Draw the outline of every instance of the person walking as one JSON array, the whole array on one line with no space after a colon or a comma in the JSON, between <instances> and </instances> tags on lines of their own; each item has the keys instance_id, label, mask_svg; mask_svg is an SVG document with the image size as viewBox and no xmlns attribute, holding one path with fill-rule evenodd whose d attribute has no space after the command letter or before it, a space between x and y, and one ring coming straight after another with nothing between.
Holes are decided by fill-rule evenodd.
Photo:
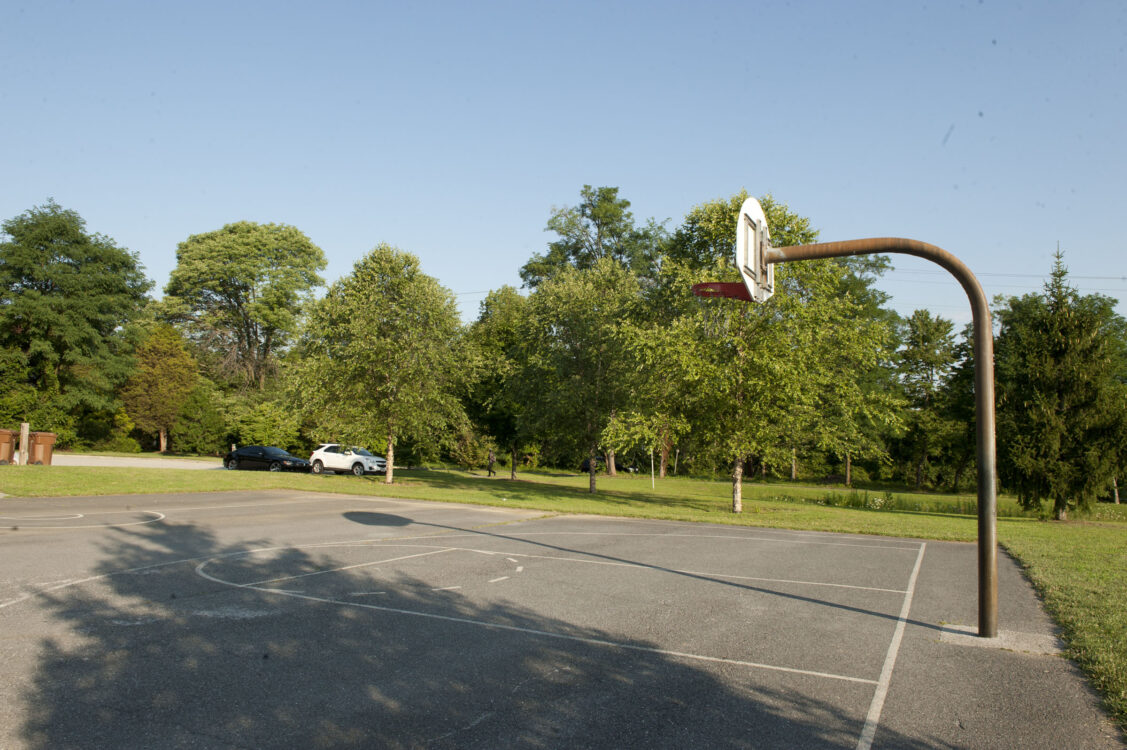
<instances>
[{"instance_id":1,"label":"person walking","mask_svg":"<svg viewBox=\"0 0 1127 750\"><path fill-rule=\"evenodd\" d=\"M495 475L494 466L496 459L493 449L490 449L487 460L488 464L488 476L491 477Z\"/></svg>"}]
</instances>

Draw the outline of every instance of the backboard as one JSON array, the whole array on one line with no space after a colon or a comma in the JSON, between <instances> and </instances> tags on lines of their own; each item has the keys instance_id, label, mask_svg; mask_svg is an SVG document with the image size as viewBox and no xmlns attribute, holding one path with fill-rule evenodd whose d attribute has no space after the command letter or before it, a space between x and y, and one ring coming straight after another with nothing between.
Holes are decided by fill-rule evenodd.
<instances>
[{"instance_id":1,"label":"backboard","mask_svg":"<svg viewBox=\"0 0 1127 750\"><path fill-rule=\"evenodd\" d=\"M766 262L766 253L770 245L769 232L765 215L757 199L750 197L741 206L736 229L736 263L748 292L756 302L764 302L774 294L774 267Z\"/></svg>"}]
</instances>

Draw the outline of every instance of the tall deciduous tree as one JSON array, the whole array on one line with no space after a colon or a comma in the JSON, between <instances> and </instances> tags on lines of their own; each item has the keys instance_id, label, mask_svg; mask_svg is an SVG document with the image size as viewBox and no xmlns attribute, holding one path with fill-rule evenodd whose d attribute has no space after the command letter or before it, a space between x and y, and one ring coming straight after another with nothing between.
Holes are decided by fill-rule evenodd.
<instances>
[{"instance_id":1,"label":"tall deciduous tree","mask_svg":"<svg viewBox=\"0 0 1127 750\"><path fill-rule=\"evenodd\" d=\"M589 492L596 492L596 458L602 434L615 410L624 404L628 376L623 326L633 315L640 298L637 279L625 266L611 258L601 258L585 271L568 266L539 286L529 299L529 314L525 328L526 366L523 372L524 417L534 433L550 433L575 442L589 457Z\"/></svg>"},{"instance_id":2,"label":"tall deciduous tree","mask_svg":"<svg viewBox=\"0 0 1127 750\"><path fill-rule=\"evenodd\" d=\"M1069 509L1086 507L1112 484L1119 450L1121 393L1124 364L1125 321L1114 312L1114 301L1101 295L1081 295L1069 285L1062 256L1058 253L1043 292L1010 299L996 311L1001 324L997 344L996 368L998 383L999 468L1005 482L1016 491L1025 507L1040 507L1048 501L1057 520L1066 520Z\"/></svg>"},{"instance_id":3,"label":"tall deciduous tree","mask_svg":"<svg viewBox=\"0 0 1127 750\"><path fill-rule=\"evenodd\" d=\"M0 411L35 424L36 428L59 432L61 443L73 438L77 418L87 412L115 412L115 389L129 376L132 364L128 325L141 314L150 285L135 254L117 246L108 236L88 233L80 215L51 201L4 222L0 249L0 366L5 374L5 396L0 397Z\"/></svg>"},{"instance_id":4,"label":"tall deciduous tree","mask_svg":"<svg viewBox=\"0 0 1127 750\"><path fill-rule=\"evenodd\" d=\"M467 375L461 349L461 325L453 294L420 270L417 257L382 243L354 265L353 273L332 285L324 298L313 305L301 339L293 373L294 396L300 400L321 437L354 444L386 445L387 483L393 482L395 445L401 440L434 440L447 429L464 424L465 414L455 395Z\"/></svg>"},{"instance_id":5,"label":"tall deciduous tree","mask_svg":"<svg viewBox=\"0 0 1127 750\"><path fill-rule=\"evenodd\" d=\"M469 334L482 358L481 374L471 386L467 409L472 420L511 455L510 479L515 479L522 424L521 417L523 406L519 388L523 360L522 335L528 311L527 299L510 285L490 293L482 303L479 316L470 329Z\"/></svg>"},{"instance_id":6,"label":"tall deciduous tree","mask_svg":"<svg viewBox=\"0 0 1127 750\"><path fill-rule=\"evenodd\" d=\"M707 300L696 314L700 335L713 343L702 388L712 399L697 418L733 469L733 511L741 510L744 467L748 457L775 464L791 461L797 446L811 443L842 458L847 466L854 455L879 455L883 449L876 437L881 427L895 420L896 401L888 393L888 383L878 377L858 377L858 373L879 370L889 362L893 340L890 318L879 310L884 298L872 288L873 277L883 269L883 260L865 262L813 261L778 267L775 297L762 306L731 300ZM734 257L736 219L747 192L694 207L670 244L670 261L695 269L699 280L737 280ZM818 239L808 220L767 195L761 201L775 246L807 244Z\"/></svg>"},{"instance_id":7,"label":"tall deciduous tree","mask_svg":"<svg viewBox=\"0 0 1127 750\"><path fill-rule=\"evenodd\" d=\"M121 397L129 416L141 430L159 435L160 452L166 452L168 448L168 436L179 416L182 408L197 385L197 363L185 349L182 338L171 326L162 325L155 328L144 343L137 350L137 368L122 390Z\"/></svg>"},{"instance_id":8,"label":"tall deciduous tree","mask_svg":"<svg viewBox=\"0 0 1127 750\"><path fill-rule=\"evenodd\" d=\"M945 462L941 453L944 447L950 444L952 434L961 432L958 426L947 418L948 406L943 399L947 383L958 362L958 349L952 322L923 310L916 310L905 323L902 349L899 353L901 382L908 402L904 435L897 442L902 459L908 464L916 486L921 487L928 478L927 467Z\"/></svg>"},{"instance_id":9,"label":"tall deciduous tree","mask_svg":"<svg viewBox=\"0 0 1127 750\"><path fill-rule=\"evenodd\" d=\"M624 264L640 276L647 277L652 274L665 230L651 219L643 228L636 225L628 200L618 197L618 187L594 187L583 185L580 205L554 209L545 229L557 234L557 239L551 242L546 253L534 255L519 272L525 285L534 288L566 267L585 269L593 267L600 259L609 258Z\"/></svg>"},{"instance_id":10,"label":"tall deciduous tree","mask_svg":"<svg viewBox=\"0 0 1127 750\"><path fill-rule=\"evenodd\" d=\"M207 360L219 376L262 389L276 365L276 355L288 345L297 328L299 312L313 288L324 283L318 273L327 266L323 252L295 227L277 224L258 224L244 221L227 225L216 231L191 236L177 247L177 265L170 277L163 302L166 318L181 325L189 338L209 356Z\"/></svg>"}]
</instances>

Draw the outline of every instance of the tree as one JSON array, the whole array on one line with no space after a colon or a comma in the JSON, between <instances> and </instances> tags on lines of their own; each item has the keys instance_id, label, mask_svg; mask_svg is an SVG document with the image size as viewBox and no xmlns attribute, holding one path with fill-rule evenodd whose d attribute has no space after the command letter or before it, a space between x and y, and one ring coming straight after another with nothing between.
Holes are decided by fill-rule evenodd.
<instances>
[{"instance_id":1,"label":"tree","mask_svg":"<svg viewBox=\"0 0 1127 750\"><path fill-rule=\"evenodd\" d=\"M172 429L171 440L178 451L205 454L222 454L226 449L228 436L231 432L222 407L223 397L218 388L206 378L200 377L182 407Z\"/></svg>"},{"instance_id":2,"label":"tree","mask_svg":"<svg viewBox=\"0 0 1127 750\"><path fill-rule=\"evenodd\" d=\"M1068 283L1062 255L1058 252L1043 292L1006 300L996 311L1001 326L997 341L996 367L998 386L999 469L1004 481L1016 491L1025 508L1039 508L1048 501L1057 520L1065 520L1070 509L1088 507L1099 494L1106 492L1116 474L1122 418L1125 334L1127 323L1114 312L1114 301L1101 295L1080 295Z\"/></svg>"},{"instance_id":3,"label":"tree","mask_svg":"<svg viewBox=\"0 0 1127 750\"><path fill-rule=\"evenodd\" d=\"M658 249L664 237L664 229L652 219L641 229L635 225L629 201L618 197L618 188L584 185L581 191L582 200L577 207L554 208L545 230L555 232L558 237L544 254L536 254L519 270L524 284L533 289L567 266L587 270L604 258L616 259L641 276L647 277L653 274Z\"/></svg>"},{"instance_id":4,"label":"tree","mask_svg":"<svg viewBox=\"0 0 1127 750\"><path fill-rule=\"evenodd\" d=\"M393 483L395 446L399 440L433 443L438 437L461 427L465 421L464 410L455 395L469 375L457 307L452 293L420 270L417 257L382 243L354 265L353 273L332 285L323 299L314 304L301 337L291 379L292 394L304 408L320 437L351 444L386 444L387 483Z\"/></svg>"},{"instance_id":5,"label":"tree","mask_svg":"<svg viewBox=\"0 0 1127 750\"><path fill-rule=\"evenodd\" d=\"M910 464L915 486L922 487L927 477L927 466L940 463L942 449L951 443L950 435L959 431L958 426L945 416L949 406L942 399L947 383L958 362L958 350L952 322L923 310L916 310L905 323L904 343L899 353L901 383L908 402L905 434L898 441L903 457Z\"/></svg>"},{"instance_id":6,"label":"tree","mask_svg":"<svg viewBox=\"0 0 1127 750\"><path fill-rule=\"evenodd\" d=\"M177 264L165 289L164 316L182 327L191 341L197 345L216 374L240 384L263 389L268 376L276 369L276 357L289 343L298 326L298 316L312 289L324 282L318 274L327 265L323 252L295 227L242 221L224 226L221 230L191 236L177 247Z\"/></svg>"},{"instance_id":7,"label":"tree","mask_svg":"<svg viewBox=\"0 0 1127 750\"><path fill-rule=\"evenodd\" d=\"M880 259L866 261L812 261L778 266L775 298L760 306L732 300L705 300L692 309L676 298L687 293L689 279L678 279L675 289L664 283L660 307L681 310L694 319L698 337L708 344L708 355L701 364L701 408L694 418L695 432L707 434L719 456L732 465L734 512L742 508L742 480L746 462L754 457L760 468L794 462L798 447L815 447L841 457L848 468L854 456L879 456L884 450L878 437L882 428L895 420L897 403L888 393L887 372L893 341L890 316L879 308L885 298L871 286L886 264ZM675 232L663 267L691 269L697 281L738 281L734 260L736 219L747 194L743 191L729 198L715 200L695 207ZM761 201L774 245L810 244L818 238L809 221L767 195Z\"/></svg>"},{"instance_id":8,"label":"tree","mask_svg":"<svg viewBox=\"0 0 1127 750\"><path fill-rule=\"evenodd\" d=\"M129 416L141 430L159 435L159 446L162 453L168 450L168 436L190 395L197 385L197 364L184 347L182 337L169 325L161 325L154 329L148 339L137 349L137 368L123 388L121 396Z\"/></svg>"},{"instance_id":9,"label":"tree","mask_svg":"<svg viewBox=\"0 0 1127 750\"><path fill-rule=\"evenodd\" d=\"M665 255L668 259L680 262L694 269L733 269L736 244L736 223L740 208L749 196L745 188L727 198L718 198L693 207L687 214L682 224L671 236ZM817 240L818 232L812 228L809 218L801 216L767 194L759 199L768 222L772 245L778 247L812 243Z\"/></svg>"},{"instance_id":10,"label":"tree","mask_svg":"<svg viewBox=\"0 0 1127 750\"><path fill-rule=\"evenodd\" d=\"M115 390L129 375L132 365L133 330L129 324L141 315L150 285L135 254L117 246L108 236L87 233L80 214L49 201L3 223L3 240L0 244L0 367L5 371L5 396L0 398L0 410L13 419L32 422L36 428L60 433L60 445L76 438L74 427L83 414L93 412L115 413Z\"/></svg>"},{"instance_id":11,"label":"tree","mask_svg":"<svg viewBox=\"0 0 1127 750\"><path fill-rule=\"evenodd\" d=\"M555 435L581 449L589 458L589 492L596 493L596 459L601 436L616 408L623 407L629 374L624 349L623 323L631 318L640 298L637 278L625 266L611 258L599 258L590 269L565 268L539 286L528 300L529 310L524 334L526 366L522 374L523 417L531 433Z\"/></svg>"},{"instance_id":12,"label":"tree","mask_svg":"<svg viewBox=\"0 0 1127 750\"><path fill-rule=\"evenodd\" d=\"M505 286L498 290L492 291L482 303L478 319L470 326L469 337L474 343L482 359L481 375L472 384L466 402L467 413L476 424L509 452L511 460L510 478L515 480L520 441L523 436L521 415L523 410L519 389L520 376L523 365L522 331L526 321L528 307L527 299L511 286Z\"/></svg>"}]
</instances>

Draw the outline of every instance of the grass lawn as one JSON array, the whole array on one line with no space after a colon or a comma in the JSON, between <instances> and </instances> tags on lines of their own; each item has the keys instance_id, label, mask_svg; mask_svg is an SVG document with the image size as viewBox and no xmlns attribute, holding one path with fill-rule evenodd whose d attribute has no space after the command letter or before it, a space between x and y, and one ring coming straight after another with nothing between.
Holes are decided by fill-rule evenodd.
<instances>
[{"instance_id":1,"label":"grass lawn","mask_svg":"<svg viewBox=\"0 0 1127 750\"><path fill-rule=\"evenodd\" d=\"M853 490L782 483L744 483L744 514L730 513L730 482L675 478L660 480L654 489L648 476L599 477L597 496L587 493L587 475L544 472L522 473L517 481L459 471L395 470L396 483L388 486L381 477L319 476L286 473L31 466L0 468L0 493L35 497L283 489L518 507L562 513L580 513L972 542L978 535L973 496ZM1070 656L1081 666L1102 694L1115 719L1127 730L1127 506L1102 505L1086 520L1061 523L1026 517L1010 498L999 498L998 534L1001 545L1022 563L1063 632Z\"/></svg>"}]
</instances>

